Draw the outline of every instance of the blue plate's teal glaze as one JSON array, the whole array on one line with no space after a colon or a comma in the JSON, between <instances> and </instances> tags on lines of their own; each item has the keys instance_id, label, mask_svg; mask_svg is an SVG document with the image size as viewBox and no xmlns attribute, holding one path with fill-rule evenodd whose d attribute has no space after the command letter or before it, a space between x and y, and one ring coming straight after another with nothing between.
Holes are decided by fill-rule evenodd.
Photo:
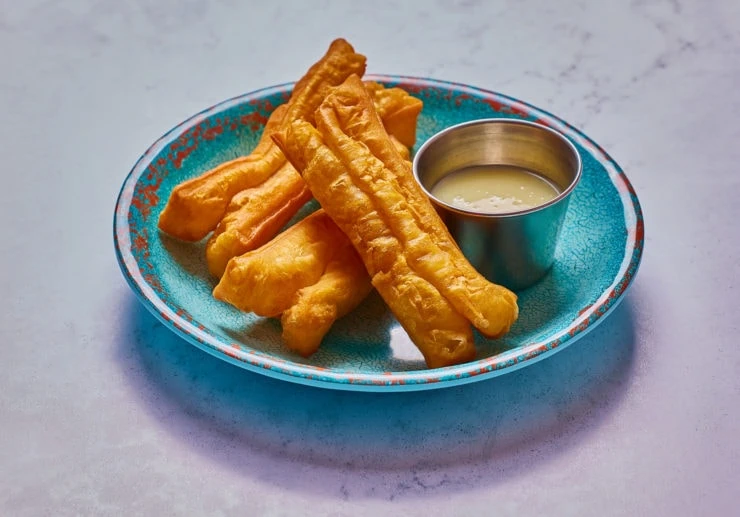
<instances>
[{"instance_id":1,"label":"blue plate's teal glaze","mask_svg":"<svg viewBox=\"0 0 740 517\"><path fill-rule=\"evenodd\" d=\"M255 146L269 111L288 98L292 84L271 87L228 100L193 116L164 135L139 159L122 186L114 217L114 238L117 257L125 277L145 306L171 329L206 352L245 368L285 380L331 388L381 391L437 388L493 377L535 362L569 345L602 320L617 305L638 269L643 247L644 226L640 206L634 190L617 164L596 144L567 123L546 112L506 96L463 85L426 79L392 76L372 76L376 81L400 86L425 102L418 126L419 144L441 129L471 119L497 117L513 117L536 121L561 131L575 143L583 159L583 178L573 193L553 268L543 281L519 294L520 318L505 339L490 341L478 336L478 358L474 362L447 368L427 370L420 354L377 295L373 293L358 309L335 324L317 353L308 360L290 352L281 343L279 322L240 312L212 298L213 281L207 273L203 244L185 244L158 232L157 218L175 185L225 161L247 153Z\"/></svg>"}]
</instances>

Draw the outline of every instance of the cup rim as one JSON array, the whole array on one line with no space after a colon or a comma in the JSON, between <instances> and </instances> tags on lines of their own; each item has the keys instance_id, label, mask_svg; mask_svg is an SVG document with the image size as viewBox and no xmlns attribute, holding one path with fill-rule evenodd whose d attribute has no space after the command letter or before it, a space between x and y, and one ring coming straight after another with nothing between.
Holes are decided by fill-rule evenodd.
<instances>
[{"instance_id":1,"label":"cup rim","mask_svg":"<svg viewBox=\"0 0 740 517\"><path fill-rule=\"evenodd\" d=\"M531 121L507 118L483 118L459 123L441 130L433 135L422 144L415 154L412 164L412 171L415 180L430 200L452 212L463 215L486 219L500 219L517 217L541 211L560 202L569 197L581 179L583 166L580 153L574 144L562 133L550 127ZM572 152L576 159L577 169L573 179L565 189L550 201L524 210L496 213L489 213L466 209L454 206L437 198L431 192L420 179L418 169L418 162L426 150L438 140L450 133L466 127L491 123L500 124L510 124L525 125L549 132L566 145Z\"/></svg>"}]
</instances>

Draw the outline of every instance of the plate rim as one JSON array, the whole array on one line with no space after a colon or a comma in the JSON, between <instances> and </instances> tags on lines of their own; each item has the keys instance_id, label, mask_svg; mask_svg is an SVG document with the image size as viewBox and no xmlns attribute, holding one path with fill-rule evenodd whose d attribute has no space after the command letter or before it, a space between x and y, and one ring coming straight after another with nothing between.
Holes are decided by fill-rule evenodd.
<instances>
[{"instance_id":1,"label":"plate rim","mask_svg":"<svg viewBox=\"0 0 740 517\"><path fill-rule=\"evenodd\" d=\"M145 279L132 252L128 218L136 185L153 158L189 128L203 121L210 115L271 94L285 93L293 88L294 82L268 86L226 99L196 113L174 126L151 144L135 163L124 180L116 200L113 222L113 237L117 260L124 277L139 300L158 320L180 337L214 356L245 369L283 380L326 388L361 391L397 391L435 389L479 381L512 372L546 358L574 343L603 321L619 304L634 280L644 251L644 223L641 205L633 186L620 166L604 149L577 128L545 110L510 96L482 88L445 80L394 74L366 74L363 79L398 85L407 89L442 88L485 98L507 108L514 113L518 111L565 134L589 152L606 170L618 193L623 209L627 232L624 254L618 271L610 285L561 332L549 335L537 341L500 354L455 366L432 369L362 373L302 364L251 349L246 349L206 333L205 328L194 324L172 310Z\"/></svg>"}]
</instances>

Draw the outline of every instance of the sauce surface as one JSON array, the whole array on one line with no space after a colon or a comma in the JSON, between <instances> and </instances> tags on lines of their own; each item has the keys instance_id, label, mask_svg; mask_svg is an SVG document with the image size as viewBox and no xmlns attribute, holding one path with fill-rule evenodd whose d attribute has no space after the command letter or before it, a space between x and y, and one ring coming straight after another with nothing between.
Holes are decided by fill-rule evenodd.
<instances>
[{"instance_id":1,"label":"sauce surface","mask_svg":"<svg viewBox=\"0 0 740 517\"><path fill-rule=\"evenodd\" d=\"M440 200L460 209L490 214L515 212L539 206L555 198L559 193L558 189L550 182L538 174L519 167L503 165L484 165L463 168L448 174L432 187L431 193Z\"/></svg>"}]
</instances>

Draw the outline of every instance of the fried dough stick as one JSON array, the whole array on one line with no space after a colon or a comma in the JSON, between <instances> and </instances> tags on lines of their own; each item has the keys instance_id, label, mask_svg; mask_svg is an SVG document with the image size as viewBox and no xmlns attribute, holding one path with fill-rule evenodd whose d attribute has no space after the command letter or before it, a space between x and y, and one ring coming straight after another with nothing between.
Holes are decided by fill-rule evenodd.
<instances>
[{"instance_id":1,"label":"fried dough stick","mask_svg":"<svg viewBox=\"0 0 740 517\"><path fill-rule=\"evenodd\" d=\"M213 295L216 299L227 302L246 312L253 312L259 316L272 317L278 316L292 305L295 294L298 290L316 283L324 272L327 264L334 254L334 240L341 239L341 231L322 212L318 211L308 216L298 224L292 226L262 247L230 260L222 278L213 291Z\"/></svg>"},{"instance_id":2,"label":"fried dough stick","mask_svg":"<svg viewBox=\"0 0 740 517\"><path fill-rule=\"evenodd\" d=\"M423 102L409 94L404 90L398 87L386 88L379 83L365 80L364 84L373 101L374 106L388 134L395 137L405 146L409 148L415 146L416 138L417 118L423 107Z\"/></svg>"},{"instance_id":3,"label":"fried dough stick","mask_svg":"<svg viewBox=\"0 0 740 517\"><path fill-rule=\"evenodd\" d=\"M258 248L274 237L280 230L312 196L310 191L304 181L290 163L286 162L276 173L259 186L244 190L233 197L224 217L215 229L206 246L206 257L210 273L220 279L230 259Z\"/></svg>"},{"instance_id":4,"label":"fried dough stick","mask_svg":"<svg viewBox=\"0 0 740 517\"><path fill-rule=\"evenodd\" d=\"M279 231L312 196L301 176L288 161L274 175L261 184L236 194L229 204L226 214L215 229L206 246L206 257L210 273L218 278L222 275L229 259L260 247L276 235ZM414 145L417 119L423 103L399 88L385 88L378 83L368 82L374 103L384 124L388 124L388 132L401 155L408 161L410 147ZM263 137L275 130L271 119L263 133Z\"/></svg>"},{"instance_id":5,"label":"fried dough stick","mask_svg":"<svg viewBox=\"0 0 740 517\"><path fill-rule=\"evenodd\" d=\"M475 354L472 332L469 322L458 313L430 283L412 271L407 262L401 244L377 211L372 201L357 185L345 166L324 143L319 132L309 122L298 120L285 130L273 136L309 185L314 195L334 221L352 241L370 275L372 283L421 352L430 367L439 367L471 360Z\"/></svg>"},{"instance_id":6,"label":"fried dough stick","mask_svg":"<svg viewBox=\"0 0 740 517\"><path fill-rule=\"evenodd\" d=\"M302 170L304 179L311 187L314 195L337 224L348 236L357 250L370 275L373 284L424 356L427 363L432 368L470 361L475 355L472 332L469 322L458 313L454 309L429 282L413 272L406 261L401 245L375 209L371 200L355 184L347 169L324 143L316 129L306 121L296 121L285 131L273 136L298 170Z\"/></svg>"},{"instance_id":7,"label":"fried dough stick","mask_svg":"<svg viewBox=\"0 0 740 517\"><path fill-rule=\"evenodd\" d=\"M372 290L370 279L360 258L349 240L345 237L338 242L333 242L335 253L319 280L315 284L302 288L296 293L292 306L283 312L281 319L283 339L288 347L306 357L317 351L323 338L336 320L353 311ZM329 217L325 216L329 224L334 224Z\"/></svg>"},{"instance_id":8,"label":"fried dough stick","mask_svg":"<svg viewBox=\"0 0 740 517\"><path fill-rule=\"evenodd\" d=\"M369 293L372 287L364 266L349 240L321 208L296 224L262 247L230 261L223 277L212 293L215 298L230 303L241 310L254 312L262 316L276 316L282 313L283 337L288 347L306 357L315 352L334 321L353 310Z\"/></svg>"},{"instance_id":9,"label":"fried dough stick","mask_svg":"<svg viewBox=\"0 0 740 517\"><path fill-rule=\"evenodd\" d=\"M304 121L295 121L272 136L288 158L302 174L316 198L336 223L350 238L365 264L374 285L421 351L431 368L468 361L474 357L470 320L486 335L499 335L506 332L517 316L516 297L510 291L486 281L464 259L428 200L422 195L413 206L406 197L416 198L407 191L416 187L409 166L393 149L361 81L355 77L330 93L316 114L317 129ZM370 151L394 157L386 163ZM361 132L369 132L369 138L364 138Z\"/></svg>"},{"instance_id":10,"label":"fried dough stick","mask_svg":"<svg viewBox=\"0 0 740 517\"><path fill-rule=\"evenodd\" d=\"M198 241L207 235L223 217L233 196L242 190L258 185L274 174L285 162L285 157L277 146L268 141L263 148L248 155L222 164L198 177L178 185L173 191L159 219L159 228L166 233L186 241ZM356 53L350 44L342 39L336 39L330 46L328 52L297 82L284 114L284 124L296 119L312 120L314 112L330 87L340 84L351 74L363 75L365 68L365 57Z\"/></svg>"},{"instance_id":11,"label":"fried dough stick","mask_svg":"<svg viewBox=\"0 0 740 517\"><path fill-rule=\"evenodd\" d=\"M348 238L321 209L282 233L269 245L258 249L251 254L248 265L261 264L268 269L278 256L280 272L273 271L278 279L273 287L282 291L271 292L269 285L259 289L260 298L252 298L249 293L239 295L245 290L252 289L264 278L265 272L259 267L242 268L241 273L224 275L214 296L241 308L251 308L265 313L274 312L284 306L292 295L291 306L284 311L281 318L284 341L289 348L307 357L318 349L323 338L335 321L353 310L373 289L363 263ZM325 270L316 283L308 285L310 278L306 276L306 270L317 271L328 257L325 253L328 248L334 253L324 265ZM410 158L409 149L391 136L393 143L405 160ZM325 223L328 232L308 231L304 226L320 228ZM310 267L306 268L306 254L316 253ZM296 256L296 263L291 265L290 258ZM302 253L295 255L295 248L300 248Z\"/></svg>"},{"instance_id":12,"label":"fried dough stick","mask_svg":"<svg viewBox=\"0 0 740 517\"><path fill-rule=\"evenodd\" d=\"M372 199L380 215L400 241L411 268L428 281L466 318L483 334L489 337L498 337L506 333L518 316L517 298L514 293L502 286L489 282L471 266L454 241L429 200L414 179L409 165L388 142L388 136L373 110L373 106L358 77L351 77L340 87L333 89L316 113L316 124L326 143L345 165L361 190Z\"/></svg>"}]
</instances>

